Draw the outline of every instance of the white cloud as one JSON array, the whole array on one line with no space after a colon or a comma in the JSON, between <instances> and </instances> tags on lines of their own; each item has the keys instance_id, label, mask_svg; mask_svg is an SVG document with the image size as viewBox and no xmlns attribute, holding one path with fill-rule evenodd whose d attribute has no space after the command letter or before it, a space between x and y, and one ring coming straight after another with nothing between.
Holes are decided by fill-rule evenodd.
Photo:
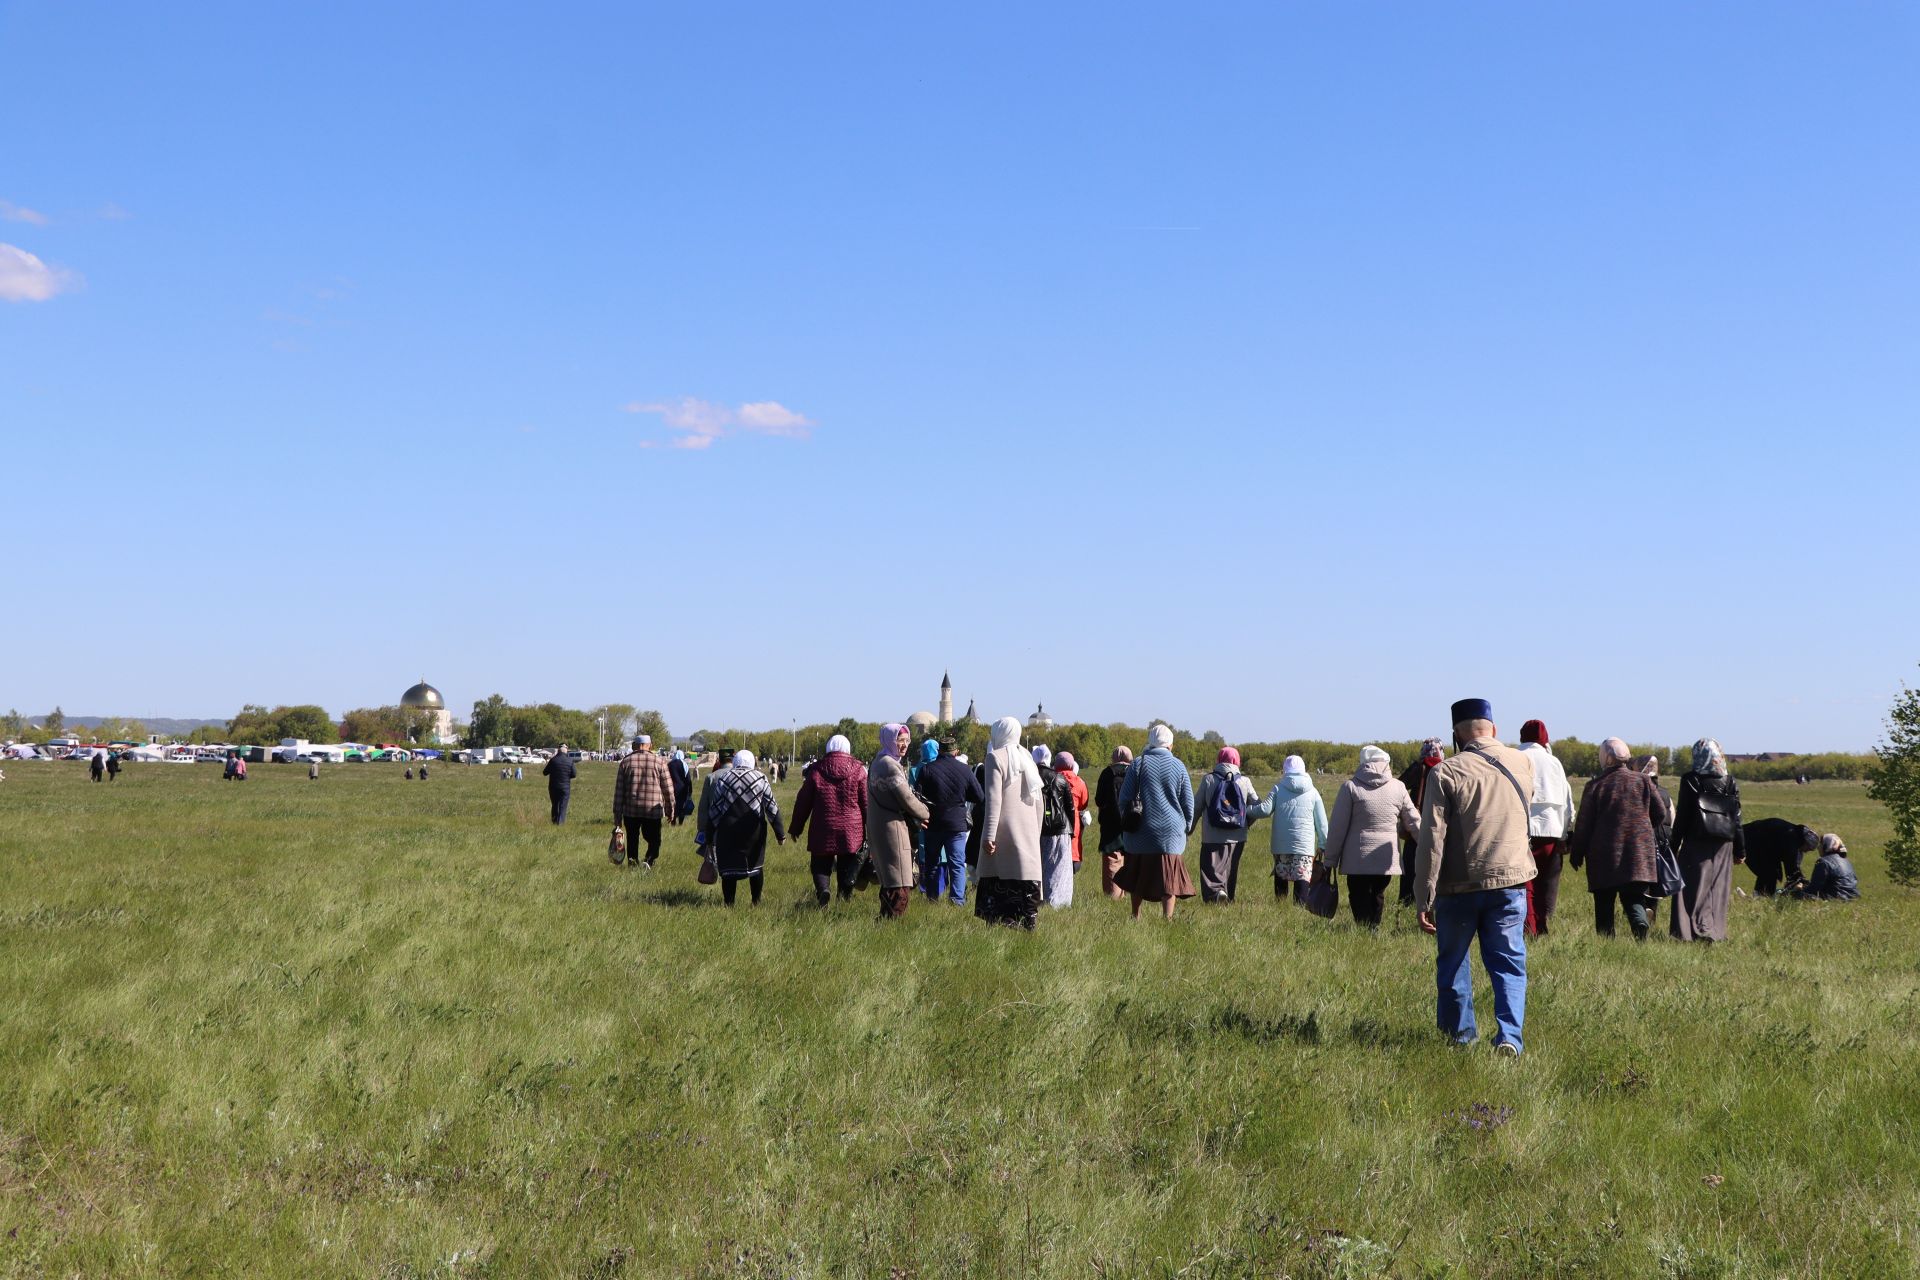
<instances>
[{"instance_id":1,"label":"white cloud","mask_svg":"<svg viewBox=\"0 0 1920 1280\"><path fill-rule=\"evenodd\" d=\"M694 397L682 397L678 400L665 402L632 402L622 407L628 413L657 415L668 429L676 434L663 443L668 447L695 450L707 449L720 437L743 432L799 439L807 438L815 422L775 401L749 402L735 408ZM645 441L641 447L655 447L664 442Z\"/></svg>"},{"instance_id":2,"label":"white cloud","mask_svg":"<svg viewBox=\"0 0 1920 1280\"><path fill-rule=\"evenodd\" d=\"M96 216L103 220L112 221L127 220L133 216L131 212L114 202L108 201L97 211Z\"/></svg>"},{"instance_id":3,"label":"white cloud","mask_svg":"<svg viewBox=\"0 0 1920 1280\"><path fill-rule=\"evenodd\" d=\"M49 222L47 216L33 209L17 205L4 199L0 199L0 220L24 223L36 226L46 226Z\"/></svg>"},{"instance_id":4,"label":"white cloud","mask_svg":"<svg viewBox=\"0 0 1920 1280\"><path fill-rule=\"evenodd\" d=\"M0 243L0 301L19 302L37 302L49 300L57 294L73 287L77 282L77 277L61 268L50 266L33 254L10 244Z\"/></svg>"}]
</instances>

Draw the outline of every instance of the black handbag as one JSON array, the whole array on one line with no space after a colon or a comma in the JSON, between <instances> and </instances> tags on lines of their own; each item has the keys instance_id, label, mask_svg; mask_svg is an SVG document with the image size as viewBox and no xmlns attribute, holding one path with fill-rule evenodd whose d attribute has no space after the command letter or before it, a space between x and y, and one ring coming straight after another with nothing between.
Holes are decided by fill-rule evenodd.
<instances>
[{"instance_id":1,"label":"black handbag","mask_svg":"<svg viewBox=\"0 0 1920 1280\"><path fill-rule=\"evenodd\" d=\"M1322 918L1330 919L1336 916L1339 908L1340 898L1337 875L1324 859L1316 859L1304 905L1309 912Z\"/></svg>"},{"instance_id":2,"label":"black handbag","mask_svg":"<svg viewBox=\"0 0 1920 1280\"><path fill-rule=\"evenodd\" d=\"M1671 897L1679 894L1684 887L1684 879L1668 834L1665 830L1655 829L1657 883L1655 889L1655 897Z\"/></svg>"}]
</instances>

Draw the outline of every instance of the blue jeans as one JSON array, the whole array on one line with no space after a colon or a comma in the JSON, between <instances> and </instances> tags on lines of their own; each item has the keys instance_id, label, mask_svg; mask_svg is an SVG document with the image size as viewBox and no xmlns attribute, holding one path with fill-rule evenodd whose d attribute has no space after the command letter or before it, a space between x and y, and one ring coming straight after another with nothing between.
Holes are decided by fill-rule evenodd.
<instances>
[{"instance_id":1,"label":"blue jeans","mask_svg":"<svg viewBox=\"0 0 1920 1280\"><path fill-rule=\"evenodd\" d=\"M952 904L965 905L968 872L965 857L968 832L961 831L952 833L928 833L924 839L921 887L929 898L938 900L944 887Z\"/></svg>"},{"instance_id":2,"label":"blue jeans","mask_svg":"<svg viewBox=\"0 0 1920 1280\"><path fill-rule=\"evenodd\" d=\"M1434 909L1438 946L1436 970L1439 1028L1459 1044L1472 1044L1476 1036L1469 952L1476 935L1479 939L1481 959L1493 988L1498 1043L1506 1042L1521 1050L1526 988L1526 958L1524 936L1526 897L1524 886L1438 897Z\"/></svg>"}]
</instances>

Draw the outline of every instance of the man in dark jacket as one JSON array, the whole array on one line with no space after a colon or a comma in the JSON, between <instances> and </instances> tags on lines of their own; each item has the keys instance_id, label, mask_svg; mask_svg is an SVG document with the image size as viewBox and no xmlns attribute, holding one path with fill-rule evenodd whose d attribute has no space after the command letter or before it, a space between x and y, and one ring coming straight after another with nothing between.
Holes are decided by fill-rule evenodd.
<instances>
[{"instance_id":1,"label":"man in dark jacket","mask_svg":"<svg viewBox=\"0 0 1920 1280\"><path fill-rule=\"evenodd\" d=\"M1124 835L1123 816L1119 803L1120 788L1133 759L1130 747L1122 745L1114 748L1110 763L1097 778L1093 799L1100 833L1102 892L1110 898L1121 899L1128 895L1116 885L1114 878L1124 864L1123 839Z\"/></svg>"},{"instance_id":2,"label":"man in dark jacket","mask_svg":"<svg viewBox=\"0 0 1920 1280\"><path fill-rule=\"evenodd\" d=\"M963 906L966 900L968 835L971 827L969 807L982 801L981 790L972 770L957 758L955 741L950 737L940 741L938 756L921 769L917 788L931 815L924 834L929 871L940 874L923 874L923 890L936 901L941 896L942 878L951 903Z\"/></svg>"},{"instance_id":3,"label":"man in dark jacket","mask_svg":"<svg viewBox=\"0 0 1920 1280\"><path fill-rule=\"evenodd\" d=\"M1744 824L1744 840L1749 869L1755 873L1755 894L1770 896L1782 891L1793 892L1805 884L1800 862L1802 854L1819 849L1820 837L1813 829L1783 818L1768 818Z\"/></svg>"},{"instance_id":4,"label":"man in dark jacket","mask_svg":"<svg viewBox=\"0 0 1920 1280\"><path fill-rule=\"evenodd\" d=\"M548 779L548 787L551 809L551 822L556 825L565 824L570 797L570 789L576 773L576 768L566 744L562 743L559 749L547 762L542 772Z\"/></svg>"}]
</instances>

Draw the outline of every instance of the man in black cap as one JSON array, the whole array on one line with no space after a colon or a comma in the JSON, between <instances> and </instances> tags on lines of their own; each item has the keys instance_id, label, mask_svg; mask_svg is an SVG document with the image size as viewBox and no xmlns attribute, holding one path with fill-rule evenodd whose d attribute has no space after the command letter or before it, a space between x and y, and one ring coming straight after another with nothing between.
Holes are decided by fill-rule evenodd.
<instances>
[{"instance_id":1,"label":"man in black cap","mask_svg":"<svg viewBox=\"0 0 1920 1280\"><path fill-rule=\"evenodd\" d=\"M1521 1053L1526 991L1525 886L1538 873L1528 834L1535 771L1526 754L1498 743L1491 705L1485 699L1464 699L1451 707L1456 754L1434 768L1426 781L1416 859L1416 900L1422 927L1437 934L1438 1026L1459 1046L1476 1040L1469 953L1475 937L1495 994L1496 1052L1513 1057Z\"/></svg>"}]
</instances>

